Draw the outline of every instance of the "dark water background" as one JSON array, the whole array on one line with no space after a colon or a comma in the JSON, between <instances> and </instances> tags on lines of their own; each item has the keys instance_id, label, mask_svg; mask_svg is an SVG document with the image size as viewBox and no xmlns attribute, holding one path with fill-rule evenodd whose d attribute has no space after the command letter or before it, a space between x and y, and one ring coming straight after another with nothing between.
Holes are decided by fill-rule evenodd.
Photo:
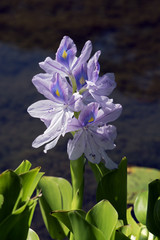
<instances>
[{"instance_id":1,"label":"dark water background","mask_svg":"<svg viewBox=\"0 0 160 240\"><path fill-rule=\"evenodd\" d=\"M45 154L43 152L43 147L38 149L32 149L31 144L34 139L45 130L45 126L37 119L31 118L26 111L27 107L34 102L44 98L36 90L30 81L35 74L42 72L37 64L48 56L53 58L60 41L64 35L70 36L75 42L79 51L89 38L93 44L93 53L100 49L102 53L100 58L101 74L108 72L115 72L117 87L112 96L115 102L123 104L123 112L120 118L113 123L117 127L118 135L116 140L117 148L108 154L114 160L118 163L123 156L127 156L129 165L152 167L160 169L160 54L160 5L159 0L145 1L135 0L131 1L119 0L112 1L108 0L83 0L79 1L67 0L1 0L0 5L0 172L10 168L15 169L25 158L32 162L33 167L41 166L46 175L60 176L70 180L69 161L66 152L66 146L69 136L62 138L54 149ZM95 202L95 195L96 183L88 166L86 166L86 187L84 208L88 210ZM32 226L43 240L50 239L43 226L38 211Z\"/></svg>"}]
</instances>

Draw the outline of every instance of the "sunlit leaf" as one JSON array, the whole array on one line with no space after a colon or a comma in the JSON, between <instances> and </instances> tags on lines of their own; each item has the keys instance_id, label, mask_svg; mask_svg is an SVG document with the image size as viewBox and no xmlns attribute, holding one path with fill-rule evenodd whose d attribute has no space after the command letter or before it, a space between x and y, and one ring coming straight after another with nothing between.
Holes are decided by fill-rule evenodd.
<instances>
[{"instance_id":1,"label":"sunlit leaf","mask_svg":"<svg viewBox=\"0 0 160 240\"><path fill-rule=\"evenodd\" d=\"M20 174L24 173L30 170L30 169L32 165L28 160L24 160L15 170L14 172L19 175Z\"/></svg>"},{"instance_id":2,"label":"sunlit leaf","mask_svg":"<svg viewBox=\"0 0 160 240\"><path fill-rule=\"evenodd\" d=\"M127 221L130 226L131 226L132 230L132 235L136 236L134 237L138 236L140 229L139 225L137 223L133 217L131 211L132 213L132 208L131 207L127 209Z\"/></svg>"},{"instance_id":3,"label":"sunlit leaf","mask_svg":"<svg viewBox=\"0 0 160 240\"><path fill-rule=\"evenodd\" d=\"M72 204L71 203L72 191L71 186L67 180L63 179L58 179L54 177L49 177L43 176L38 185L38 189L42 192L42 196L39 201L42 215L43 217L44 222L49 233L52 238L59 239L64 239L65 235L66 237L69 231L67 227L53 216L51 216L50 212L57 210L67 210L62 207L67 207Z\"/></svg>"},{"instance_id":4,"label":"sunlit leaf","mask_svg":"<svg viewBox=\"0 0 160 240\"><path fill-rule=\"evenodd\" d=\"M30 228L28 233L27 240L40 240L38 236L35 231L34 231Z\"/></svg>"},{"instance_id":5,"label":"sunlit leaf","mask_svg":"<svg viewBox=\"0 0 160 240\"><path fill-rule=\"evenodd\" d=\"M145 225L146 225L147 210L148 204L148 191L143 191L145 192L140 193L137 197L134 204L134 211L135 215L139 222Z\"/></svg>"},{"instance_id":6,"label":"sunlit leaf","mask_svg":"<svg viewBox=\"0 0 160 240\"><path fill-rule=\"evenodd\" d=\"M59 220L72 232L73 232L69 217L69 213L72 211L75 211L73 210L69 210L71 211L55 211L50 214L55 217ZM76 212L78 212L84 219L86 215L86 214L83 210L76 210Z\"/></svg>"},{"instance_id":7,"label":"sunlit leaf","mask_svg":"<svg viewBox=\"0 0 160 240\"><path fill-rule=\"evenodd\" d=\"M87 221L98 228L98 229L102 231L104 235L106 240L110 240L112 234L116 226L118 218L118 215L116 211L112 205L107 200L103 200L97 204L87 213L86 218Z\"/></svg>"},{"instance_id":8,"label":"sunlit leaf","mask_svg":"<svg viewBox=\"0 0 160 240\"><path fill-rule=\"evenodd\" d=\"M21 180L21 182L23 186L23 194L21 200L21 201L25 201L29 198L30 198L33 193L33 192L35 189L40 179L44 173L39 173L40 169L40 167L38 167L36 168L31 170L27 172L23 173L19 175Z\"/></svg>"},{"instance_id":9,"label":"sunlit leaf","mask_svg":"<svg viewBox=\"0 0 160 240\"><path fill-rule=\"evenodd\" d=\"M76 210L74 211L69 212L69 218L72 226L74 238L76 240L81 240L79 239L88 240L90 239L95 240L105 240L105 237L101 231L93 225L86 221Z\"/></svg>"}]
</instances>

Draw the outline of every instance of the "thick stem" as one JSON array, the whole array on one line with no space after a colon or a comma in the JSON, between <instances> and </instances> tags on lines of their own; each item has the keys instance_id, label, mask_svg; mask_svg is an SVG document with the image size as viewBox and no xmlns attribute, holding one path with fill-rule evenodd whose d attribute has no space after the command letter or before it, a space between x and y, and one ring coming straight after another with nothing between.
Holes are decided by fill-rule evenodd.
<instances>
[{"instance_id":1,"label":"thick stem","mask_svg":"<svg viewBox=\"0 0 160 240\"><path fill-rule=\"evenodd\" d=\"M83 200L84 181L84 173L85 159L83 155L78 159L76 160L71 160L70 163L71 176L73 192L72 204L71 208L74 209L80 209L82 208Z\"/></svg>"}]
</instances>

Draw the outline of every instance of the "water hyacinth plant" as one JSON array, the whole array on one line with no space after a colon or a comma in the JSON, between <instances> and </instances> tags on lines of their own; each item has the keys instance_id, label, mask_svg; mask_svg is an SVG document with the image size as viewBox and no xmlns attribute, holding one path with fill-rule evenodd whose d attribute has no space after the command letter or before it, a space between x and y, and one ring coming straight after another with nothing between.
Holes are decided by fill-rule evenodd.
<instances>
[{"instance_id":1,"label":"water hyacinth plant","mask_svg":"<svg viewBox=\"0 0 160 240\"><path fill-rule=\"evenodd\" d=\"M45 72L35 75L32 81L37 89L46 99L35 102L28 109L28 113L33 117L38 118L46 125L46 130L33 141L32 145L35 149L44 145L44 152L46 153L55 147L59 139L69 133L71 137L68 142L67 147L67 151L70 162L71 183L63 178L48 176L43 176L43 173L39 173L39 168L30 170L31 164L27 161L23 162L15 171L6 171L0 175L0 237L3 236L3 240L17 239L26 240L39 240L38 236L30 227L33 214L37 200L39 203L44 223L51 238L59 240L67 239L76 240L160 240L160 180L158 179L151 182L146 189L137 196L134 203L130 201L127 203L127 160L124 156L119 165L110 159L107 151L115 148L116 130L116 126L110 124L120 116L122 109L121 105L113 102L109 97L116 86L115 78L113 73L107 73L100 77L100 65L98 61L101 52L97 51L91 58L92 45L90 41L86 42L81 52L79 57L76 56L77 52L76 46L70 37L64 36L56 53L55 59L47 58L39 65ZM97 187L96 196L97 204L86 213L83 209L84 175L86 162L90 165L97 181ZM19 230L19 225L22 220L25 231ZM37 191L34 197L31 196L35 188ZM132 203L134 207L127 208L128 204ZM16 186L17 191L14 191L14 186ZM133 178L129 178L130 184Z\"/></svg>"},{"instance_id":2,"label":"water hyacinth plant","mask_svg":"<svg viewBox=\"0 0 160 240\"><path fill-rule=\"evenodd\" d=\"M108 98L108 96L116 86L113 74L106 74L100 78L99 74L100 68L98 61L100 51L96 52L94 56L89 60L91 52L92 46L90 41L87 41L79 57L76 57L76 47L72 39L66 36L62 40L56 54L56 60L47 57L43 63L40 63L40 67L44 69L46 73L36 75L33 79L33 83L39 92L47 98L46 100L39 101L31 105L28 109L29 114L34 117L40 118L45 124L47 128L46 131L35 139L32 146L36 148L46 143L44 151L46 152L57 144L60 136L64 136L67 132L74 132L75 134L73 140L68 141L67 151L70 160L77 160L83 153L87 160L93 163L99 163L102 158L109 169L115 168L116 164L112 162L107 155L105 150L112 149L114 148L114 140L116 136L116 130L114 126L108 124L118 118L121 112L122 108L120 104L114 104L112 100Z\"/></svg>"}]
</instances>

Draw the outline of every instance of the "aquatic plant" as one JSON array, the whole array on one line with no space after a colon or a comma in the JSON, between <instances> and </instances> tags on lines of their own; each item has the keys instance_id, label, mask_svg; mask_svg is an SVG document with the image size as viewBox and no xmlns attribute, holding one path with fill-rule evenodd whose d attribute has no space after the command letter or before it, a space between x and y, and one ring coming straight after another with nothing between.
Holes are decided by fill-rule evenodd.
<instances>
[{"instance_id":1,"label":"aquatic plant","mask_svg":"<svg viewBox=\"0 0 160 240\"><path fill-rule=\"evenodd\" d=\"M72 139L69 139L67 146L67 151L70 162L71 184L65 179L52 176L43 176L43 173L39 173L39 168L30 170L31 164L27 161L23 162L15 171L6 171L0 175L0 235L4 240L15 239L34 240L39 239L36 233L30 229L31 221L37 200L39 202L42 215L46 227L51 237L60 240L66 238L73 240L120 240L134 239L138 240L143 239L160 239L160 180L155 180L150 183L147 191L140 192L135 201L134 206L134 217L132 208L128 208L127 201L127 160L125 156L119 164L111 160L108 155L108 151L115 148L116 127L110 124L120 116L122 109L121 104L116 104L108 97L116 86L114 75L113 73L107 73L100 77L100 65L98 61L100 54L99 50L90 58L92 47L91 41L87 41L84 46L79 57L76 56L77 52L76 45L70 37L64 36L56 53L55 60L48 57L39 65L45 72L33 76L33 83L39 92L44 95L46 99L34 103L28 108L28 112L32 117L39 118L46 125L46 130L33 141L32 146L37 148L45 144L44 151L46 153L55 147L59 139L65 135L71 133ZM86 213L83 209L84 181L84 176L85 166L88 162L94 174L97 181L97 189L96 194L97 204ZM36 197L31 197L35 188L37 188ZM23 220L22 228L18 227Z\"/></svg>"}]
</instances>

